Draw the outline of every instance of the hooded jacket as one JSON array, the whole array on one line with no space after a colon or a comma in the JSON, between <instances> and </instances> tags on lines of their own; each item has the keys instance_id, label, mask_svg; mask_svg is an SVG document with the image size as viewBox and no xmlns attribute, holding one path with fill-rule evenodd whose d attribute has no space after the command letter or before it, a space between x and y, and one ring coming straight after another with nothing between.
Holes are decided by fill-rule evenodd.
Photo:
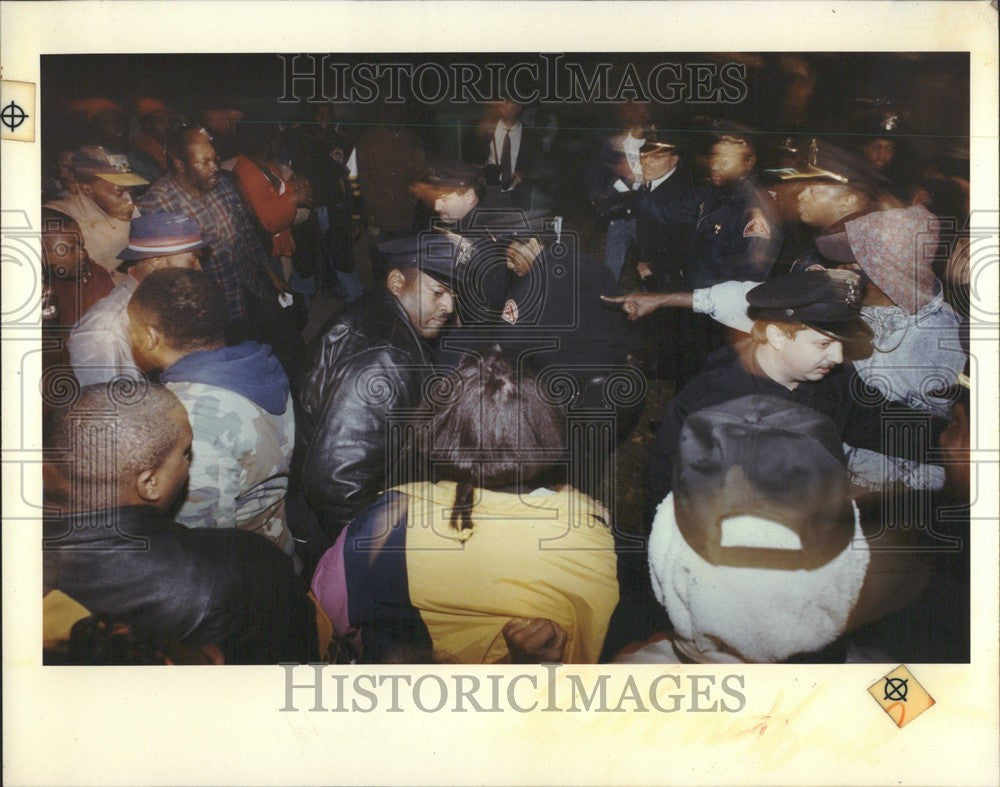
<instances>
[{"instance_id":1,"label":"hooded jacket","mask_svg":"<svg viewBox=\"0 0 1000 787\"><path fill-rule=\"evenodd\" d=\"M287 554L292 554L293 543L287 526L285 504L295 428L288 378L270 347L251 341L240 345L190 353L162 371L161 379L186 408L193 432L193 453L187 499L177 515L177 521L190 527L235 527L255 532L275 542Z\"/></svg>"}]
</instances>

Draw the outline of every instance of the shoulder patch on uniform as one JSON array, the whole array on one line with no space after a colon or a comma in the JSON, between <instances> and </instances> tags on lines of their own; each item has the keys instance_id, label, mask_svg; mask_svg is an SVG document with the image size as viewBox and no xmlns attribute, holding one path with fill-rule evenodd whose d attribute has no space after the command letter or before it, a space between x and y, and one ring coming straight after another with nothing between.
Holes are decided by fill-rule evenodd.
<instances>
[{"instance_id":1,"label":"shoulder patch on uniform","mask_svg":"<svg viewBox=\"0 0 1000 787\"><path fill-rule=\"evenodd\" d=\"M762 211L758 208L754 208L749 211L750 219L743 230L743 237L757 237L769 239L771 235L770 227Z\"/></svg>"},{"instance_id":2,"label":"shoulder patch on uniform","mask_svg":"<svg viewBox=\"0 0 1000 787\"><path fill-rule=\"evenodd\" d=\"M513 299L508 299L504 306L502 313L501 318L511 324L516 324L519 317L519 312L517 304Z\"/></svg>"}]
</instances>

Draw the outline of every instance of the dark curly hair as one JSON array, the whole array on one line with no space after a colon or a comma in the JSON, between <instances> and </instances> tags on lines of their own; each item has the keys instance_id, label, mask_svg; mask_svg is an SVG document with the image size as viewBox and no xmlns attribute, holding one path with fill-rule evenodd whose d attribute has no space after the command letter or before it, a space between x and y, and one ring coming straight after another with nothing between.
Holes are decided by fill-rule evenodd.
<instances>
[{"instance_id":1,"label":"dark curly hair","mask_svg":"<svg viewBox=\"0 0 1000 787\"><path fill-rule=\"evenodd\" d=\"M165 336L170 345L177 350L192 351L224 342L228 318L228 311L220 290L204 272L187 269L161 269L148 274L138 286L129 303L129 308L139 310L152 326Z\"/></svg>"}]
</instances>

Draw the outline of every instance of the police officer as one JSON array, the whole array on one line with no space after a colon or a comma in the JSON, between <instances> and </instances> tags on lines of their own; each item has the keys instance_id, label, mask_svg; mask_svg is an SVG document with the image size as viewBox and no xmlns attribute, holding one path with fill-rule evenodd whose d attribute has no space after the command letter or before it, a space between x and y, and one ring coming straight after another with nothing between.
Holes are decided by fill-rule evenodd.
<instances>
[{"instance_id":1,"label":"police officer","mask_svg":"<svg viewBox=\"0 0 1000 787\"><path fill-rule=\"evenodd\" d=\"M574 233L563 231L560 218L547 216L542 212L510 211L506 213L480 214L489 218L477 232L467 234L463 240L476 244L475 254L503 261L505 277L503 300L498 311L489 314L489 323L471 330L464 326L461 342L468 352L475 344L498 343L513 360L537 371L541 385L566 407L567 414L577 422L615 424L615 441L620 441L631 431L641 411L646 382L632 355L627 321L620 310L601 301L600 294L618 289L613 275L603 262L579 250ZM606 503L611 495L600 485L607 477L592 469L609 460L614 444L609 438L593 450L594 457L581 456L573 471L579 474L575 485ZM470 261L466 268L475 270L478 264Z\"/></svg>"},{"instance_id":2,"label":"police officer","mask_svg":"<svg viewBox=\"0 0 1000 787\"><path fill-rule=\"evenodd\" d=\"M469 227L474 222L474 215L482 197L484 184L481 168L454 160L440 160L429 163L425 174L422 180L414 184L413 191L424 204L435 212L440 219L440 223L460 231Z\"/></svg>"},{"instance_id":3,"label":"police officer","mask_svg":"<svg viewBox=\"0 0 1000 787\"><path fill-rule=\"evenodd\" d=\"M707 287L728 280L748 280L765 281L780 248L780 232L767 197L759 192L752 174L757 160L754 144L748 134L722 133L717 136L709 157L710 182L698 192L696 221L688 267L688 284L694 288Z\"/></svg>"},{"instance_id":4,"label":"police officer","mask_svg":"<svg viewBox=\"0 0 1000 787\"><path fill-rule=\"evenodd\" d=\"M900 110L889 101L882 99L858 101L868 107L858 120L856 131L860 140L859 151L871 167L887 179L886 190L903 203L908 204L918 184L912 173L905 170L904 137Z\"/></svg>"},{"instance_id":5,"label":"police officer","mask_svg":"<svg viewBox=\"0 0 1000 787\"><path fill-rule=\"evenodd\" d=\"M497 342L514 355L530 356L531 362L541 370L551 366L567 367L581 380L607 375L610 369L628 363L629 347L626 321L620 312L603 304L599 294L616 286L612 274L600 261L578 250L574 233L562 232L560 217L551 218L543 212L514 212L492 216L485 229L504 250L508 287L494 332Z\"/></svg>"},{"instance_id":6,"label":"police officer","mask_svg":"<svg viewBox=\"0 0 1000 787\"><path fill-rule=\"evenodd\" d=\"M412 185L411 189L427 209L438 215L429 222L432 230L451 237L460 246L463 259L462 274L456 282L456 318L441 331L436 350L436 362L443 366L457 366L466 350L477 345L477 340L490 339L506 295L508 276L502 252L482 228L492 210L479 207L485 187L482 168L455 160L437 160L429 163L422 179Z\"/></svg>"},{"instance_id":7,"label":"police officer","mask_svg":"<svg viewBox=\"0 0 1000 787\"><path fill-rule=\"evenodd\" d=\"M716 131L708 161L709 181L696 194L695 221L687 263L686 286L691 289L708 287L727 281L764 281L772 268L781 244L781 234L769 196L759 191L753 174L757 159L753 139L742 129L731 131ZM676 342L683 350L676 376L678 389L700 371L710 353L727 343L725 331L705 315L694 314L686 324L686 329Z\"/></svg>"},{"instance_id":8,"label":"police officer","mask_svg":"<svg viewBox=\"0 0 1000 787\"><path fill-rule=\"evenodd\" d=\"M785 188L797 183L804 186L798 196L799 219L805 224L820 230L820 235L828 235L844 232L844 224L879 208L879 192L889 182L861 156L824 141L815 138L811 140L806 161L796 167L768 171L764 174L777 182L775 188ZM791 264L791 271L806 270L813 266L832 267L836 264L824 259L813 244Z\"/></svg>"},{"instance_id":9,"label":"police officer","mask_svg":"<svg viewBox=\"0 0 1000 787\"><path fill-rule=\"evenodd\" d=\"M637 230L637 269L643 290L674 291L684 288L684 267L693 220L694 188L689 170L681 158L677 145L658 130L647 134L646 143L639 149L644 185L636 192L635 211ZM656 338L656 375L677 380L683 363L688 337L693 328L690 314L666 309L657 315L654 327Z\"/></svg>"},{"instance_id":10,"label":"police officer","mask_svg":"<svg viewBox=\"0 0 1000 787\"><path fill-rule=\"evenodd\" d=\"M689 171L681 159L677 146L654 130L647 135L646 143L640 148L640 160L645 184L637 191L636 206L638 259L637 268L640 278L649 289L665 290L680 289L683 285L683 269L687 248L689 228L693 220L691 209L694 189Z\"/></svg>"}]
</instances>

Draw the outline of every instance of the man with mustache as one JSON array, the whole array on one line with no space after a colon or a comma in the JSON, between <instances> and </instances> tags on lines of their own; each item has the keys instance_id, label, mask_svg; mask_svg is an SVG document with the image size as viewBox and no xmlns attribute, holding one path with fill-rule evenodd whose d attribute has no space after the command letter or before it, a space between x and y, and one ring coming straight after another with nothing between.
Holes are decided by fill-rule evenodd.
<instances>
[{"instance_id":1,"label":"man with mustache","mask_svg":"<svg viewBox=\"0 0 1000 787\"><path fill-rule=\"evenodd\" d=\"M851 395L849 375L843 373L845 346L863 351L872 334L860 317L861 277L850 271L812 271L777 277L752 289L747 298L755 309L751 338L738 345L735 355L695 377L671 399L655 439L646 470L647 521L652 522L657 507L672 490L674 463L682 427L689 414L744 396L767 395L812 407L832 419L846 444L855 439L854 428L867 423ZM627 643L644 639L657 625L661 613L652 591L643 556L635 553L623 555L618 569L622 599L613 617L605 654L612 654ZM868 435L858 428L869 440L877 440L880 434Z\"/></svg>"},{"instance_id":2,"label":"man with mustache","mask_svg":"<svg viewBox=\"0 0 1000 787\"><path fill-rule=\"evenodd\" d=\"M296 447L293 462L293 478L297 478L330 546L344 526L392 483L387 477L388 442L392 437L390 414L418 406L433 365L431 341L437 337L455 309L454 282L457 274L456 245L450 238L434 234L386 242L378 247L389 264L383 291L368 295L347 306L330 320L309 348L309 365L298 395Z\"/></svg>"},{"instance_id":3,"label":"man with mustache","mask_svg":"<svg viewBox=\"0 0 1000 787\"><path fill-rule=\"evenodd\" d=\"M187 215L195 220L209 250L202 262L202 269L224 293L230 324L226 338L232 343L252 340L271 345L290 378L295 376L302 349L302 340L288 311L279 304L279 294L287 291L287 285L270 266L269 256L261 244L238 192L228 178L222 176L216 151L208 132L199 127L183 126L173 132L167 142L167 153L171 171L153 184L138 203L142 213L169 212Z\"/></svg>"}]
</instances>

